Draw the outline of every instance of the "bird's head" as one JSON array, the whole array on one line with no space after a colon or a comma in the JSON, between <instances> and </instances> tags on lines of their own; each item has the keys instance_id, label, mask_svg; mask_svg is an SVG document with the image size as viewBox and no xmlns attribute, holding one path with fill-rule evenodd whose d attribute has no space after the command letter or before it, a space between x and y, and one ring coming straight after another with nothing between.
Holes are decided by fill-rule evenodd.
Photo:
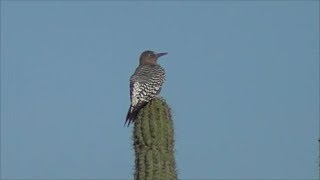
<instances>
[{"instance_id":1,"label":"bird's head","mask_svg":"<svg viewBox=\"0 0 320 180\"><path fill-rule=\"evenodd\" d=\"M167 54L167 52L161 53L156 53L152 51L148 50L146 51L144 51L140 56L140 65L152 64L156 64L159 57L160 57Z\"/></svg>"}]
</instances>

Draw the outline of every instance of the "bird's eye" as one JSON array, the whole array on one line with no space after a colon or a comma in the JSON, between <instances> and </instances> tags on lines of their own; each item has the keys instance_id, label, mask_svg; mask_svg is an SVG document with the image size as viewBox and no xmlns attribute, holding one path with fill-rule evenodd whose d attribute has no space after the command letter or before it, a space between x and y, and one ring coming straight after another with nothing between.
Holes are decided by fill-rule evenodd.
<instances>
[{"instance_id":1,"label":"bird's eye","mask_svg":"<svg viewBox=\"0 0 320 180\"><path fill-rule=\"evenodd\" d=\"M149 57L153 57L153 54L149 54Z\"/></svg>"}]
</instances>

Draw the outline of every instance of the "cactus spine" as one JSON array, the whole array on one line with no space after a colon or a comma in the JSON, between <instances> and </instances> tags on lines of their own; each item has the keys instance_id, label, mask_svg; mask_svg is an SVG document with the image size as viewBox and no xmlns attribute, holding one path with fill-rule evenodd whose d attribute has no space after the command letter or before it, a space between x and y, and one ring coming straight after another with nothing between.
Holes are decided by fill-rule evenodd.
<instances>
[{"instance_id":1,"label":"cactus spine","mask_svg":"<svg viewBox=\"0 0 320 180\"><path fill-rule=\"evenodd\" d=\"M134 180L177 180L177 175L174 154L174 132L172 119L170 109L165 100L157 98L148 103L145 107L141 109L138 115L134 125L134 130L133 135L135 155L135 169Z\"/></svg>"}]
</instances>

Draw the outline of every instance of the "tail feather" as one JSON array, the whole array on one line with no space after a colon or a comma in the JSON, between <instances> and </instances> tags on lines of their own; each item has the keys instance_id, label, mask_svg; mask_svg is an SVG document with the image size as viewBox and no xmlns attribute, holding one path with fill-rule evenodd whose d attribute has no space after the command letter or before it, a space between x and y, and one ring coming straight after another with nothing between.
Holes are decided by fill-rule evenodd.
<instances>
[{"instance_id":1,"label":"tail feather","mask_svg":"<svg viewBox=\"0 0 320 180\"><path fill-rule=\"evenodd\" d=\"M129 126L132 121L133 123L132 116L131 110L132 108L131 105L128 111L124 125L125 127L127 124L127 128Z\"/></svg>"},{"instance_id":2,"label":"tail feather","mask_svg":"<svg viewBox=\"0 0 320 180\"><path fill-rule=\"evenodd\" d=\"M125 126L127 125L128 128L130 124L134 122L135 119L138 112L139 111L135 110L134 109L131 105L128 111L124 125Z\"/></svg>"},{"instance_id":3,"label":"tail feather","mask_svg":"<svg viewBox=\"0 0 320 180\"><path fill-rule=\"evenodd\" d=\"M141 108L142 108L148 103L146 102L142 102L144 103L140 103L139 106L135 107L135 108L131 106L130 107L128 111L124 125L125 126L127 125L128 128L131 123L134 123L135 120L137 115Z\"/></svg>"}]
</instances>

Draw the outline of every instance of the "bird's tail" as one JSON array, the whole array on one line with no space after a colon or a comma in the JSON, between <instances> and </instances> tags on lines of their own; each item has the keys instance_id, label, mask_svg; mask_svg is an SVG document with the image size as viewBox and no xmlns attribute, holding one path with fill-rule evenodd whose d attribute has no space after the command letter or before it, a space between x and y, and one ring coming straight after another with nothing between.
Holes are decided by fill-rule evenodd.
<instances>
[{"instance_id":1,"label":"bird's tail","mask_svg":"<svg viewBox=\"0 0 320 180\"><path fill-rule=\"evenodd\" d=\"M140 102L139 104L134 107L132 106L131 105L128 111L124 125L125 127L126 125L126 123L128 128L130 124L134 122L140 110L141 109L148 103L146 102Z\"/></svg>"},{"instance_id":2,"label":"bird's tail","mask_svg":"<svg viewBox=\"0 0 320 180\"><path fill-rule=\"evenodd\" d=\"M135 118L136 118L137 112L138 111L134 111L134 109L131 105L128 111L124 125L125 126L127 125L128 128L130 124L133 123Z\"/></svg>"}]
</instances>

